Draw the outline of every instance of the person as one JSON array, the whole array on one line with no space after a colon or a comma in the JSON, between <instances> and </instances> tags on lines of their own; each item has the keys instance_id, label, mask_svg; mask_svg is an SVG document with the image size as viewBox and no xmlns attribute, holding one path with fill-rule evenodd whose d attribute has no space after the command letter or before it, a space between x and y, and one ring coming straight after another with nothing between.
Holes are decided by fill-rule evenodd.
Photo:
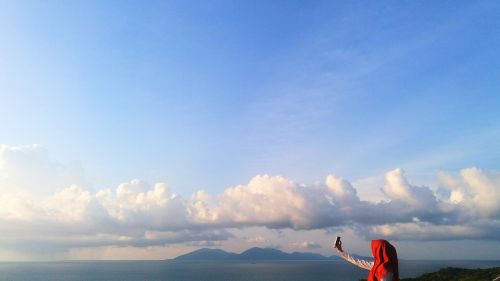
<instances>
[{"instance_id":1,"label":"person","mask_svg":"<svg viewBox=\"0 0 500 281\"><path fill-rule=\"evenodd\" d=\"M372 240L371 242L372 254L374 258L374 261L364 260L366 259L357 258L343 250L341 244L340 237L337 237L337 242L332 246L336 249L340 256L349 262L357 266L370 271L368 277L368 281L399 281L398 263L397 254L395 247L385 240Z\"/></svg>"}]
</instances>

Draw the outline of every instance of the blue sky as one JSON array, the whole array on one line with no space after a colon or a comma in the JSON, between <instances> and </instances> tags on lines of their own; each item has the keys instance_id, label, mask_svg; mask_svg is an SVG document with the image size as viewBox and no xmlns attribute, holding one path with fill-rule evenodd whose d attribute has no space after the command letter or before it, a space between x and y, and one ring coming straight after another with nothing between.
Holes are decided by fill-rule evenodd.
<instances>
[{"instance_id":1,"label":"blue sky","mask_svg":"<svg viewBox=\"0 0 500 281\"><path fill-rule=\"evenodd\" d=\"M405 169L410 179L426 183L438 170L455 173L464 168L477 167L486 171L498 170L500 130L500 108L499 5L497 1L385 1L373 2L317 1L100 1L2 1L0 6L0 96L1 142L10 145L39 144L47 150L51 159L65 164L77 161L84 171L86 188L96 191L138 178L150 184L165 182L177 193L188 198L200 188L215 195L234 185L245 184L258 174L280 175L298 182L310 183L323 180L331 172L353 181L378 177L398 167Z\"/></svg>"}]
</instances>

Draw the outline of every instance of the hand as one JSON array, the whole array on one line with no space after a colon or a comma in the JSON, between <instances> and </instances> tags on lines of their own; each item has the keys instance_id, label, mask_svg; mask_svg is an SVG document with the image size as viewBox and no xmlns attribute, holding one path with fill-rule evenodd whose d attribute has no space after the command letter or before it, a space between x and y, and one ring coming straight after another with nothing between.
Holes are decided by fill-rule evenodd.
<instances>
[{"instance_id":1,"label":"hand","mask_svg":"<svg viewBox=\"0 0 500 281\"><path fill-rule=\"evenodd\" d=\"M342 244L342 243L343 242L339 241L338 245L335 245L335 244L331 246L334 248L339 252L343 253Z\"/></svg>"},{"instance_id":2,"label":"hand","mask_svg":"<svg viewBox=\"0 0 500 281\"><path fill-rule=\"evenodd\" d=\"M340 244L337 248L336 246L336 250L341 253L343 253L344 252Z\"/></svg>"}]
</instances>

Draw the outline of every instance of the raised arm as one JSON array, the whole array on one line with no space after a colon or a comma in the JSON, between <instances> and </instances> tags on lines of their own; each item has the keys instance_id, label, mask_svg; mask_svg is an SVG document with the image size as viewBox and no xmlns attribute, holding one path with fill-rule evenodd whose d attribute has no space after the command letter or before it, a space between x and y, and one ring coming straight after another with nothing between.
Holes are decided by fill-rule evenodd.
<instances>
[{"instance_id":1,"label":"raised arm","mask_svg":"<svg viewBox=\"0 0 500 281\"><path fill-rule=\"evenodd\" d=\"M361 268L368 270L370 270L374 264L374 262L372 261L356 258L350 254L345 252L342 248L342 243L340 242L337 244L332 246L337 250L337 251L340 257L341 257L347 261Z\"/></svg>"},{"instance_id":2,"label":"raised arm","mask_svg":"<svg viewBox=\"0 0 500 281\"><path fill-rule=\"evenodd\" d=\"M340 256L341 257L347 261L361 268L368 270L370 270L374 264L374 262L368 260L357 258L348 253L347 253L344 251L338 251L338 252Z\"/></svg>"}]
</instances>

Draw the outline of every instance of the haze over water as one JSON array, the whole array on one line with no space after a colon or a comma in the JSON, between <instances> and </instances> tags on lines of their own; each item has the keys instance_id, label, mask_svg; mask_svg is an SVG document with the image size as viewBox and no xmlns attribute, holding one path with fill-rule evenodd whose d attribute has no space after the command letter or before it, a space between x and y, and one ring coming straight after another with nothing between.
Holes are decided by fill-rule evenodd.
<instances>
[{"instance_id":1,"label":"haze over water","mask_svg":"<svg viewBox=\"0 0 500 281\"><path fill-rule=\"evenodd\" d=\"M298 261L288 262L259 262L255 263L245 262L178 262L156 261L101 261L97 262L91 261L86 262L73 261L69 262L22 262L0 263L0 281L56 281L60 280L71 281L356 281L367 276L367 271L355 267L344 262L317 262L313 261L303 262ZM500 266L500 261L404 261L400 263L402 277L415 277L423 273L435 271L443 267L450 266L472 268Z\"/></svg>"}]
</instances>

